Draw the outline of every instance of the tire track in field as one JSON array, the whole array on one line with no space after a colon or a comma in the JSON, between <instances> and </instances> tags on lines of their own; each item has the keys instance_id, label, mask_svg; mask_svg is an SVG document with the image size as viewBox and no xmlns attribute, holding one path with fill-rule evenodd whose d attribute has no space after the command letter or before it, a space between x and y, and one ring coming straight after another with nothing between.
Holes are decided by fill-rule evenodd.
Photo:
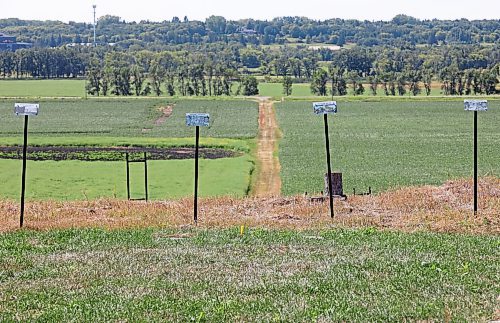
<instances>
[{"instance_id":1,"label":"tire track in field","mask_svg":"<svg viewBox=\"0 0 500 323\"><path fill-rule=\"evenodd\" d=\"M259 98L259 131L257 151L258 164L259 164L257 177L253 191L253 195L262 197L267 196L279 196L281 193L280 165L278 157L274 155L278 146L278 128L275 111L272 103L269 98Z\"/></svg>"}]
</instances>

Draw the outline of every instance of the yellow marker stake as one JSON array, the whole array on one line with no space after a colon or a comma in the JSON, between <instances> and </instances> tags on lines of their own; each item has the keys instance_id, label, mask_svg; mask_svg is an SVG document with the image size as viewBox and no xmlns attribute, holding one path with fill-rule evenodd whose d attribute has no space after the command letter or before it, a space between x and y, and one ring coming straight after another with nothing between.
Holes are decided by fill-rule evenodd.
<instances>
[{"instance_id":1,"label":"yellow marker stake","mask_svg":"<svg viewBox=\"0 0 500 323\"><path fill-rule=\"evenodd\" d=\"M244 233L245 227L243 224L240 228L240 235L243 235Z\"/></svg>"}]
</instances>

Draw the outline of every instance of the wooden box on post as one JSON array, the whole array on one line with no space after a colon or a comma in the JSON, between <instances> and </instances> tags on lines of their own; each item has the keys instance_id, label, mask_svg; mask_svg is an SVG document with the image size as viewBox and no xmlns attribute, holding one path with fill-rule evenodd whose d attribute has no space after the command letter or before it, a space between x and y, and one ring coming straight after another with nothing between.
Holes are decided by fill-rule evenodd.
<instances>
[{"instance_id":1,"label":"wooden box on post","mask_svg":"<svg viewBox=\"0 0 500 323\"><path fill-rule=\"evenodd\" d=\"M343 184L342 173L336 172L338 173L332 173L331 175L332 195L335 196L339 196L343 197L345 196L343 190ZM324 191L325 197L329 195L328 173L324 173Z\"/></svg>"}]
</instances>

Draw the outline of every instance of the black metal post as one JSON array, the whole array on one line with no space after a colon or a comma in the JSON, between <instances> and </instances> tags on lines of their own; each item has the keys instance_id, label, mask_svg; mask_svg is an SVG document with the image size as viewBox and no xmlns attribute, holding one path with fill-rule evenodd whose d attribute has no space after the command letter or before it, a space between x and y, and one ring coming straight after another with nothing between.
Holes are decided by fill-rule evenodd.
<instances>
[{"instance_id":1,"label":"black metal post","mask_svg":"<svg viewBox=\"0 0 500 323\"><path fill-rule=\"evenodd\" d=\"M130 178L129 161L129 155L130 154L126 153L126 167L127 185L127 199L130 200Z\"/></svg>"},{"instance_id":2,"label":"black metal post","mask_svg":"<svg viewBox=\"0 0 500 323\"><path fill-rule=\"evenodd\" d=\"M145 151L144 153L144 163L145 181L145 197L146 203L148 200L148 177L147 160L147 155Z\"/></svg>"},{"instance_id":3,"label":"black metal post","mask_svg":"<svg viewBox=\"0 0 500 323\"><path fill-rule=\"evenodd\" d=\"M198 215L198 206L197 202L198 196L198 168L199 148L199 126L196 126L196 135L195 156L195 180L194 201L194 219L195 223L197 223Z\"/></svg>"},{"instance_id":4,"label":"black metal post","mask_svg":"<svg viewBox=\"0 0 500 323\"><path fill-rule=\"evenodd\" d=\"M23 156L22 177L21 199L20 223L20 225L21 229L23 227L24 217L25 199L26 177L27 152L28 129L28 117L29 116L25 115L24 130L24 135Z\"/></svg>"},{"instance_id":5,"label":"black metal post","mask_svg":"<svg viewBox=\"0 0 500 323\"><path fill-rule=\"evenodd\" d=\"M328 170L328 177L329 195L330 213L332 218L334 217L333 200L332 184L331 173L332 175L331 166L330 145L329 140L328 119L328 118L327 114L324 114L325 137L326 143L327 166Z\"/></svg>"},{"instance_id":6,"label":"black metal post","mask_svg":"<svg viewBox=\"0 0 500 323\"><path fill-rule=\"evenodd\" d=\"M478 164L477 155L478 157L477 150L477 125L478 111L474 111L474 215L477 215L478 207Z\"/></svg>"}]
</instances>

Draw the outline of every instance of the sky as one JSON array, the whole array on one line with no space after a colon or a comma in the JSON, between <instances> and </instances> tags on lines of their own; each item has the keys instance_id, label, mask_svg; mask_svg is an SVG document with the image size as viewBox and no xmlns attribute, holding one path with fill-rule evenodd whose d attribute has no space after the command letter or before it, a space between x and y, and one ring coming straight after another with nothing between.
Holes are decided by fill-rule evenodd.
<instances>
[{"instance_id":1,"label":"sky","mask_svg":"<svg viewBox=\"0 0 500 323\"><path fill-rule=\"evenodd\" d=\"M97 17L108 15L118 16L127 21L138 21L145 20L156 21L171 20L174 15L182 19L185 15L191 20L204 20L211 15L219 15L231 20L235 20L247 18L260 19L270 19L283 16L301 16L322 20L332 18L337 18L367 20L389 20L398 14L405 14L421 19L458 19L462 18L473 19L500 19L500 0L343 0L308 0L304 1L290 0L251 0L247 1L229 0L144 0L139 2L122 0L0 0L0 19L7 18L14 18L40 20L52 20L84 22L93 22L93 3L97 6Z\"/></svg>"}]
</instances>

